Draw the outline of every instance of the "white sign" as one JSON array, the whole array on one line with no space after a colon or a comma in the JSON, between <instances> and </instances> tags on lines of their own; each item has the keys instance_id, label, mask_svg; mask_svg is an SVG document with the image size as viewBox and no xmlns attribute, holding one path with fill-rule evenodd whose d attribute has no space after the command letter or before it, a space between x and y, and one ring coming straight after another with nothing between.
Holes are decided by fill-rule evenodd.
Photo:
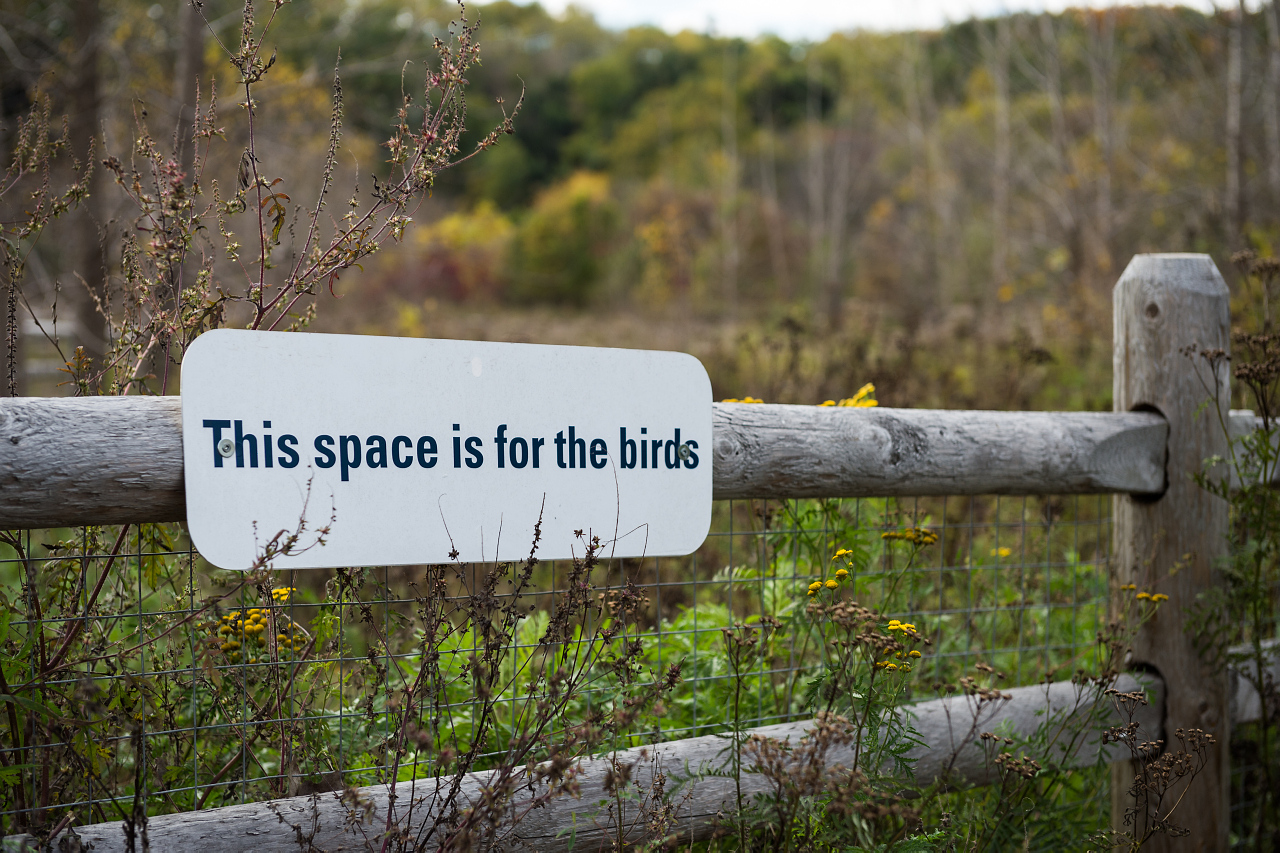
<instances>
[{"instance_id":1,"label":"white sign","mask_svg":"<svg viewBox=\"0 0 1280 853\"><path fill-rule=\"evenodd\" d=\"M333 522L325 544L275 559L276 568L445 563L455 549L461 561L519 560L529 553L536 521L542 516L540 559L558 559L583 554L584 542L574 531L601 538L604 556L679 555L695 551L708 533L711 509L711 387L702 363L687 354L616 349L215 329L199 338L184 355L181 381L188 528L198 551L215 566L246 569L278 531L294 531L305 511L307 527L297 549L315 542L314 531Z\"/></svg>"}]
</instances>

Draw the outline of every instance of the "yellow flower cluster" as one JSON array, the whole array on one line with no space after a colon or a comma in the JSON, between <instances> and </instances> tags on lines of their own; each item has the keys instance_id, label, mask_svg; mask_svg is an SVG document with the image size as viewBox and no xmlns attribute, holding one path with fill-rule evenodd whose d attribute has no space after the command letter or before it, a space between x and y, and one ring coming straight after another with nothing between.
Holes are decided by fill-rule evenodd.
<instances>
[{"instance_id":1,"label":"yellow flower cluster","mask_svg":"<svg viewBox=\"0 0 1280 853\"><path fill-rule=\"evenodd\" d=\"M264 636L269 628L269 611L261 608L251 608L244 611L235 611L222 616L217 631L223 640L219 648L234 663L239 662L245 654L249 654L248 663L252 664L264 660L269 642ZM291 619L277 620L279 630L275 638L281 653L290 653L302 647L302 639L294 630ZM278 603L284 603L296 589L290 588L280 588L272 591L272 598Z\"/></svg>"},{"instance_id":2,"label":"yellow flower cluster","mask_svg":"<svg viewBox=\"0 0 1280 853\"><path fill-rule=\"evenodd\" d=\"M892 540L905 541L914 545L925 546L935 544L938 540L937 534L925 528L912 527L902 531L889 531L881 534L882 540Z\"/></svg>"},{"instance_id":3,"label":"yellow flower cluster","mask_svg":"<svg viewBox=\"0 0 1280 853\"><path fill-rule=\"evenodd\" d=\"M879 404L872 396L876 390L873 383L867 383L858 390L853 397L842 399L838 401L828 400L822 403L822 407L875 407Z\"/></svg>"},{"instance_id":4,"label":"yellow flower cluster","mask_svg":"<svg viewBox=\"0 0 1280 853\"><path fill-rule=\"evenodd\" d=\"M284 604L288 602L292 594L296 592L296 588L288 587L280 587L272 590L271 595L274 601L278 604Z\"/></svg>"},{"instance_id":5,"label":"yellow flower cluster","mask_svg":"<svg viewBox=\"0 0 1280 853\"><path fill-rule=\"evenodd\" d=\"M922 657L922 653L916 649L902 649L892 654L900 663L887 660L877 662L874 666L890 671L900 671L904 673L912 672L913 659L918 659ZM916 625L893 618L886 627L889 632L904 632L899 641L905 643L913 643L921 639Z\"/></svg>"},{"instance_id":6,"label":"yellow flower cluster","mask_svg":"<svg viewBox=\"0 0 1280 853\"><path fill-rule=\"evenodd\" d=\"M849 572L845 569L841 568L835 572L833 577L823 581L814 581L807 587L807 596L815 596L823 589L834 590L838 588L842 582L846 580L849 576Z\"/></svg>"},{"instance_id":7,"label":"yellow flower cluster","mask_svg":"<svg viewBox=\"0 0 1280 853\"><path fill-rule=\"evenodd\" d=\"M1013 551L1007 547L1000 547L991 549L990 555L995 557L1004 558L1010 556Z\"/></svg>"},{"instance_id":8,"label":"yellow flower cluster","mask_svg":"<svg viewBox=\"0 0 1280 853\"><path fill-rule=\"evenodd\" d=\"M726 403L735 403L758 404L765 402L761 399L748 396L740 399L736 398L728 398L720 401Z\"/></svg>"},{"instance_id":9,"label":"yellow flower cluster","mask_svg":"<svg viewBox=\"0 0 1280 853\"><path fill-rule=\"evenodd\" d=\"M1142 601L1149 601L1157 604L1161 602L1169 600L1169 596L1162 593L1157 593L1153 594L1146 591L1136 592L1135 599ZM1121 585L1118 590L1131 592L1137 590L1137 584L1130 583Z\"/></svg>"}]
</instances>

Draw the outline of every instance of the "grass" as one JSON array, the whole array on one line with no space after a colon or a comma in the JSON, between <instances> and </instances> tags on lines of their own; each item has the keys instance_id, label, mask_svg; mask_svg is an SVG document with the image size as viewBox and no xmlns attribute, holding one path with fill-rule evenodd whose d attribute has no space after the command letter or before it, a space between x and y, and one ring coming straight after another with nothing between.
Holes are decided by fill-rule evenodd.
<instances>
[{"instance_id":1,"label":"grass","mask_svg":"<svg viewBox=\"0 0 1280 853\"><path fill-rule=\"evenodd\" d=\"M25 537L27 562L10 548L0 553L0 609L9 615L2 642L4 674L18 701L20 744L9 725L0 724L10 760L0 776L9 826L55 823L70 807L79 823L115 819L139 795L153 815L388 780L396 694L421 666L421 642L410 585L419 573L411 567L298 572L268 580L273 588L295 588L274 613L295 651L261 648L250 640L228 654L221 629L231 615L262 605L261 596L239 576L208 569L174 525L132 529L67 660L75 663L34 684L41 655L35 637L43 633L46 663L100 577L119 528L34 532ZM664 700L662 714L634 722L630 744L722 731L729 723L730 695L739 686L742 724L763 724L807 715L802 694L821 656L801 620L807 583L831 575L831 556L838 547L861 549L867 570L851 579L859 601L916 624L932 640L916 690L919 699L933 682L953 682L980 660L1008 674L1005 685L1032 683L1086 666L1104 612L1109 499L1068 498L742 502L716 504L713 534L691 558L618 561L598 569L601 587L616 586L624 572L635 579L647 598L639 617L644 662L654 673L682 661L684 678ZM545 624L564 568L540 563L535 580L537 609L519 626L487 750L497 755L516 731L517 696L530 684L530 672L515 678ZM437 647L451 686L445 701L453 734L466 741L477 705L459 679L476 640L465 630ZM782 624L737 686L725 650L722 629L768 616ZM901 560L877 534L908 524L931 525L941 540L895 584ZM433 772L433 747L409 752L396 774L402 779ZM608 698L617 683L602 677L582 695L579 711ZM145 740L144 767L137 765L137 735ZM33 592L42 621L31 620Z\"/></svg>"}]
</instances>

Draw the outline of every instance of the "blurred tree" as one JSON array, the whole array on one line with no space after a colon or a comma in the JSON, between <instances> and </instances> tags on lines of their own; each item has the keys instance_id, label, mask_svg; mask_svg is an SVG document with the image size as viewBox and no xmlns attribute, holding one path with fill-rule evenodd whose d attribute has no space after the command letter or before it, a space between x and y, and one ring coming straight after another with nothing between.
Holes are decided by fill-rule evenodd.
<instances>
[{"instance_id":1,"label":"blurred tree","mask_svg":"<svg viewBox=\"0 0 1280 853\"><path fill-rule=\"evenodd\" d=\"M543 301L579 306L587 304L600 280L604 259L615 224L616 209L611 197L608 177L598 173L577 172L560 184L542 192L514 235L510 264L510 295L518 301Z\"/></svg>"}]
</instances>

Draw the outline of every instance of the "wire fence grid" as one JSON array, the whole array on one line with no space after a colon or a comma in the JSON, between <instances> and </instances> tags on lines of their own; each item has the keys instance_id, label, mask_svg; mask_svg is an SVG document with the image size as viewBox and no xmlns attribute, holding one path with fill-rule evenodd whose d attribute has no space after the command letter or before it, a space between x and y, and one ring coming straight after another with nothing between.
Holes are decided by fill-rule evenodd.
<instances>
[{"instance_id":1,"label":"wire fence grid","mask_svg":"<svg viewBox=\"0 0 1280 853\"><path fill-rule=\"evenodd\" d=\"M395 709L388 706L386 685L418 664L413 567L278 572L274 647L244 632L260 602L232 573L213 570L192 550L178 525L22 532L16 547L0 545L0 638L10 675L25 670L29 682L0 685L28 713L0 715L7 749L0 750L0 813L6 829L52 824L70 813L78 824L117 820L140 804L151 814L177 812L388 781L388 745ZM722 628L767 615L783 619L805 605L807 584L830 575L832 554L841 547L860 551L863 566L850 581L858 601L915 624L932 640L915 683L921 695L983 662L1006 674L1003 687L1064 678L1093 661L1096 635L1106 619L1111 535L1110 496L1067 496L717 502L709 539L690 557L606 561L596 582L608 587L630 577L649 598L643 615L645 658L657 671L675 660L683 661L683 680L635 743L723 731L732 675L724 661ZM742 724L759 725L799 718L808 657L783 631L772 654L761 658ZM878 534L913 526L928 527L940 537L911 567ZM539 566L540 606L515 638L516 646L535 642L539 614L551 607L566 566L550 562ZM80 651L71 666L58 659L72 647ZM379 634L388 642L380 653L369 638Z\"/></svg>"}]
</instances>

